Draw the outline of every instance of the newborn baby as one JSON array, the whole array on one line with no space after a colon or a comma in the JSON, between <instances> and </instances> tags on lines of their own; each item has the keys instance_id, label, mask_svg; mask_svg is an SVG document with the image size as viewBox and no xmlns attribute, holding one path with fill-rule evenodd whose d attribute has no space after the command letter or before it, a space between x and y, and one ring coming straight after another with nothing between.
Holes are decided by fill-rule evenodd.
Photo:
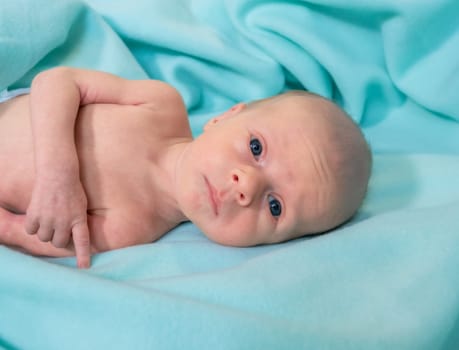
<instances>
[{"instance_id":1,"label":"newborn baby","mask_svg":"<svg viewBox=\"0 0 459 350\"><path fill-rule=\"evenodd\" d=\"M76 255L79 267L89 267L91 253L155 241L183 221L193 221L209 239L224 245L245 246L281 242L309 234L325 232L345 222L357 211L365 195L371 170L371 154L361 131L343 111L325 98L303 91L293 91L247 104L241 103L210 120L199 137L193 140L183 100L175 89L163 82L151 80L127 80L107 73L63 67L59 67L39 74L33 81L30 94L16 97L0 104L0 242L34 255L59 256Z\"/></svg>"}]
</instances>

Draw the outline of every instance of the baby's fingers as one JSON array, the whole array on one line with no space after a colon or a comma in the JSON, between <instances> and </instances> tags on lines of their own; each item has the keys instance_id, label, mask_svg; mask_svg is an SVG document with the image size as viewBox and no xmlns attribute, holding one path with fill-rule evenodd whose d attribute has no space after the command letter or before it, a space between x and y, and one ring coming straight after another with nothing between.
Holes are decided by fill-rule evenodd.
<instances>
[{"instance_id":1,"label":"baby's fingers","mask_svg":"<svg viewBox=\"0 0 459 350\"><path fill-rule=\"evenodd\" d=\"M73 240L77 261L77 266L80 268L90 268L90 238L88 226L86 222L80 223L75 225L72 230L73 234Z\"/></svg>"},{"instance_id":2,"label":"baby's fingers","mask_svg":"<svg viewBox=\"0 0 459 350\"><path fill-rule=\"evenodd\" d=\"M37 233L38 238L43 242L48 242L52 240L53 238L54 233L54 229L51 225L45 224L41 224Z\"/></svg>"},{"instance_id":3,"label":"baby's fingers","mask_svg":"<svg viewBox=\"0 0 459 350\"><path fill-rule=\"evenodd\" d=\"M24 226L26 232L31 235L35 234L38 232L40 225L38 220L34 218L30 218L29 215L27 215Z\"/></svg>"},{"instance_id":4,"label":"baby's fingers","mask_svg":"<svg viewBox=\"0 0 459 350\"><path fill-rule=\"evenodd\" d=\"M53 236L51 242L55 247L60 248L64 248L68 246L70 239L71 235L71 231L68 229L56 228Z\"/></svg>"}]
</instances>

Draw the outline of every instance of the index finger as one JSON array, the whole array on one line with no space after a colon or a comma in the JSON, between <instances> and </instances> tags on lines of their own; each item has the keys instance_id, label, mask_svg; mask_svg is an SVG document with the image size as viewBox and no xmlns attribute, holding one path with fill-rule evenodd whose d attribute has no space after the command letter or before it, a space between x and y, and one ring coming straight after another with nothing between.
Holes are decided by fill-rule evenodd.
<instances>
[{"instance_id":1,"label":"index finger","mask_svg":"<svg viewBox=\"0 0 459 350\"><path fill-rule=\"evenodd\" d=\"M90 236L88 226L86 222L77 224L72 228L73 240L77 261L78 268L90 268Z\"/></svg>"}]
</instances>

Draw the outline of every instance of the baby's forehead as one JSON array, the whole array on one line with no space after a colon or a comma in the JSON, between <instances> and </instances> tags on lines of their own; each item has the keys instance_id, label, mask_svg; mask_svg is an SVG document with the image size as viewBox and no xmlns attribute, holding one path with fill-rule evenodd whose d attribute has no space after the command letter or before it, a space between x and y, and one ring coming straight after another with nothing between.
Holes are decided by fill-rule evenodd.
<instances>
[{"instance_id":1,"label":"baby's forehead","mask_svg":"<svg viewBox=\"0 0 459 350\"><path fill-rule=\"evenodd\" d=\"M322 149L329 149L332 145L333 137L334 133L338 132L334 126L319 115L309 116L291 114L287 114L273 116L274 122L269 124L264 125L263 120L259 123L261 128L269 129L266 136L278 147L283 147L284 152L281 156L286 156L294 154L298 157L308 157L312 147L316 151Z\"/></svg>"},{"instance_id":2,"label":"baby's forehead","mask_svg":"<svg viewBox=\"0 0 459 350\"><path fill-rule=\"evenodd\" d=\"M279 126L278 132L285 132L285 129L306 131L312 127L316 128L320 127L321 129L330 130L333 128L333 120L340 118L341 110L330 102L320 97L307 98L294 96L295 97L284 98L269 104L261 104L255 107L255 114L262 118L271 118L274 123Z\"/></svg>"},{"instance_id":3,"label":"baby's forehead","mask_svg":"<svg viewBox=\"0 0 459 350\"><path fill-rule=\"evenodd\" d=\"M309 212L306 205L306 210L300 210L296 211L290 225L287 229L286 240L293 239L308 235L317 234L330 230L335 226L335 216L339 214L333 205L322 208L311 208L314 213Z\"/></svg>"}]
</instances>

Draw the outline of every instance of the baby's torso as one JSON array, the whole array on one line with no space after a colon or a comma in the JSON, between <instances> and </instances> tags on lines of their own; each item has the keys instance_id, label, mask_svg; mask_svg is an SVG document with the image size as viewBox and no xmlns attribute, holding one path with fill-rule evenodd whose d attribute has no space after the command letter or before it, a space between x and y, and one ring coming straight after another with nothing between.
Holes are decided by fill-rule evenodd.
<instances>
[{"instance_id":1,"label":"baby's torso","mask_svg":"<svg viewBox=\"0 0 459 350\"><path fill-rule=\"evenodd\" d=\"M80 109L79 115L76 126L76 143L80 164L80 176L88 197L88 210L97 211L124 206L137 206L141 208L152 208L151 204L156 200L145 195L153 192L149 189L152 167L152 160L154 156L163 146L155 136L154 117L151 110L142 107L94 104L86 106Z\"/></svg>"},{"instance_id":2,"label":"baby's torso","mask_svg":"<svg viewBox=\"0 0 459 350\"><path fill-rule=\"evenodd\" d=\"M76 144L80 163L80 177L87 194L89 213L103 216L110 211L128 209L129 213L138 212L140 218L149 216L154 218L154 208L159 198L151 198L151 178L156 170L152 161L165 144L158 132L159 126L154 111L145 107L102 104L95 104L81 107L75 129ZM35 175L33 160L32 134L29 117L28 96L23 96L0 105L0 175L0 204L16 212L25 212L30 199Z\"/></svg>"}]
</instances>

